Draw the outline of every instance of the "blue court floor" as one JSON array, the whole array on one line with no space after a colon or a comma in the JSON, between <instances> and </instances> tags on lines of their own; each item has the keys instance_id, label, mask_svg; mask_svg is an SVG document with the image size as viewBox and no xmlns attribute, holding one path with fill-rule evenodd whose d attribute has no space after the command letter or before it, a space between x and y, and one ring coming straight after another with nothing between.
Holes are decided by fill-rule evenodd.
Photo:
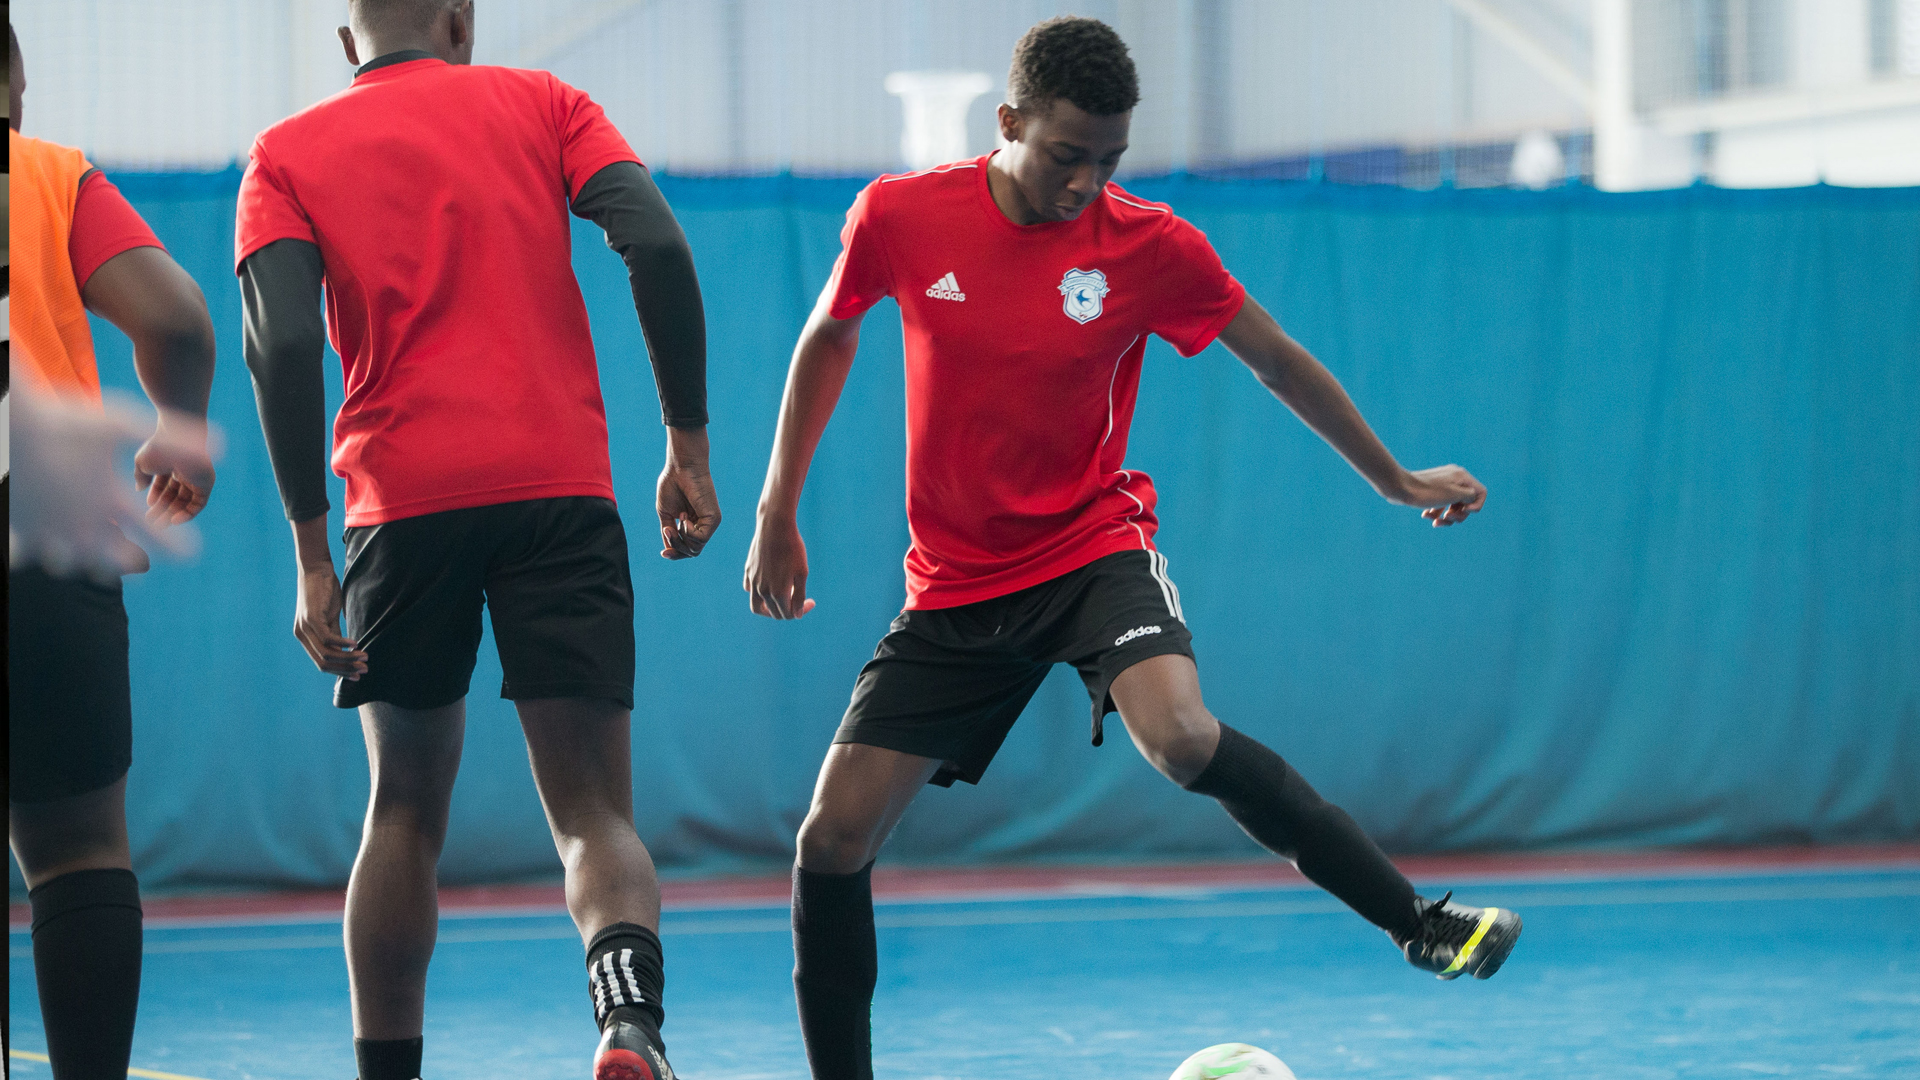
<instances>
[{"instance_id":1,"label":"blue court floor","mask_svg":"<svg viewBox=\"0 0 1920 1080\"><path fill-rule=\"evenodd\" d=\"M874 1013L877 1075L885 1080L1161 1080L1191 1051L1221 1041L1253 1042L1279 1054L1303 1080L1489 1078L1920 1077L1920 868L1454 884L1464 901L1516 907L1527 929L1508 966L1491 981L1442 983L1408 968L1381 934L1317 891L1277 888L882 904L880 909L882 976ZM145 1076L344 1080L353 1076L339 923L319 921L150 927L135 1062ZM594 1037L577 937L563 914L446 917L430 977L425 1078L584 1078ZM670 1057L690 1080L805 1080L790 991L791 952L784 908L738 907L668 912L666 923ZM44 1051L26 934L10 935L10 1028L18 1051ZM15 1075L47 1077L47 1066L15 1055Z\"/></svg>"}]
</instances>

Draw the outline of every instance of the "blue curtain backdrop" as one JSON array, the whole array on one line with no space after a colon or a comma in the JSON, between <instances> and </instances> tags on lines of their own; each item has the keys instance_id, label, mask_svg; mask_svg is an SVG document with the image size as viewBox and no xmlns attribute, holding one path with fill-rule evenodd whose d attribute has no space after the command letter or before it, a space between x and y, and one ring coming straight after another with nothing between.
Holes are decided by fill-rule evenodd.
<instances>
[{"instance_id":1,"label":"blue curtain backdrop","mask_svg":"<svg viewBox=\"0 0 1920 1080\"><path fill-rule=\"evenodd\" d=\"M1202 226L1249 290L1339 375L1385 440L1408 465L1466 464L1491 488L1485 515L1443 532L1384 502L1218 347L1190 360L1154 343L1130 458L1163 492L1161 541L1190 615L1209 703L1218 716L1272 744L1393 850L1849 841L1920 836L1920 190L1432 192L1171 179L1134 185ZM591 311L611 424L614 473L634 543L640 653L634 741L638 828L664 866L713 872L783 862L856 673L901 603L903 406L899 325L890 302L870 316L856 368L813 471L802 512L819 609L797 625L752 618L738 586L790 348L835 255L841 215L860 185L833 180L664 178L699 261L710 321L714 465L727 522L700 561L665 564L646 539L664 437L621 265L588 226L576 230L576 265ZM139 870L148 883L339 883L348 873L368 789L362 736L292 638L293 562L240 355L240 305L229 262L236 176L120 176L123 188L207 293L221 337L213 413L229 435L198 561L129 580L137 743L129 809ZM1078 680L1055 673L978 789L928 790L904 822L887 856L902 861L1231 856L1256 850L1213 805L1158 778L1121 739L1090 749ZM467 748L444 865L447 881L549 874L558 869L488 640L473 684ZM107 382L133 385L125 339L97 327Z\"/></svg>"}]
</instances>

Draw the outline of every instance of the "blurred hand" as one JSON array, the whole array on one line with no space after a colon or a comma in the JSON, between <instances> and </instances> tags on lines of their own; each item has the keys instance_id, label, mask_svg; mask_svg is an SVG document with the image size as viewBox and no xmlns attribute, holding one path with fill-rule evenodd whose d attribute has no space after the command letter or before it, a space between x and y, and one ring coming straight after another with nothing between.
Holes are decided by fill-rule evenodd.
<instances>
[{"instance_id":1,"label":"blurred hand","mask_svg":"<svg viewBox=\"0 0 1920 1080\"><path fill-rule=\"evenodd\" d=\"M154 435L135 453L134 461L136 487L146 493L146 521L161 527L183 524L196 516L206 505L215 477L209 444L211 431L205 421L163 411Z\"/></svg>"},{"instance_id":2,"label":"blurred hand","mask_svg":"<svg viewBox=\"0 0 1920 1080\"><path fill-rule=\"evenodd\" d=\"M1402 482L1402 490L1390 499L1398 504L1423 508L1422 517L1430 521L1434 527L1445 527L1464 521L1470 515L1481 510L1487 499L1487 489L1463 468L1454 464L1408 473Z\"/></svg>"},{"instance_id":3,"label":"blurred hand","mask_svg":"<svg viewBox=\"0 0 1920 1080\"><path fill-rule=\"evenodd\" d=\"M340 634L340 618L342 607L342 590L332 564L328 562L301 568L298 581L298 592L294 633L317 667L323 672L355 681L367 671L367 653L355 649L355 643Z\"/></svg>"},{"instance_id":4,"label":"blurred hand","mask_svg":"<svg viewBox=\"0 0 1920 1080\"><path fill-rule=\"evenodd\" d=\"M746 564L743 587L750 595L750 608L754 613L779 620L798 619L815 607L815 601L806 597L808 565L805 545L793 518L763 514L756 530Z\"/></svg>"},{"instance_id":5,"label":"blurred hand","mask_svg":"<svg viewBox=\"0 0 1920 1080\"><path fill-rule=\"evenodd\" d=\"M658 481L656 507L660 524L663 559L676 560L698 557L721 523L721 513L708 462L709 447L705 429L670 428L667 461Z\"/></svg>"},{"instance_id":6,"label":"blurred hand","mask_svg":"<svg viewBox=\"0 0 1920 1080\"><path fill-rule=\"evenodd\" d=\"M212 473L204 424L195 432L182 423L161 431L124 400L108 399L103 408L62 400L36 387L32 380L12 378L8 399L11 416L10 565L38 565L55 575L83 574L105 581L123 574L143 572L150 565L145 551L128 538L180 558L198 550L198 534L188 528L165 528L170 519L152 519L136 492L116 476L115 453L122 447L142 442L156 461L181 462L195 458L206 463L203 472L209 487Z\"/></svg>"}]
</instances>

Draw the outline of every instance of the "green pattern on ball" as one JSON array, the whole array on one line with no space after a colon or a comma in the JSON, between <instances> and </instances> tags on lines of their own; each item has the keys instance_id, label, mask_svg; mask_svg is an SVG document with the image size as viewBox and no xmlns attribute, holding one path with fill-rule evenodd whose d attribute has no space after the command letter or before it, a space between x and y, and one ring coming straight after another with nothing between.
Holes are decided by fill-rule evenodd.
<instances>
[{"instance_id":1,"label":"green pattern on ball","mask_svg":"<svg viewBox=\"0 0 1920 1080\"><path fill-rule=\"evenodd\" d=\"M1176 1069L1169 1080L1296 1080L1291 1070L1275 1056L1259 1048L1243 1043L1226 1043L1206 1048L1191 1056Z\"/></svg>"}]
</instances>

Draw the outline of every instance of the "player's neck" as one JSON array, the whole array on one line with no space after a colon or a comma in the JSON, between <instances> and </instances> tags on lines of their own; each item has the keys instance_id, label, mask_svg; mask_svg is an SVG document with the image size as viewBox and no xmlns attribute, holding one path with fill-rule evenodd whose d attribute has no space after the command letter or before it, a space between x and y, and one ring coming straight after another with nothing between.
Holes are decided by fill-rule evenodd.
<instances>
[{"instance_id":1,"label":"player's neck","mask_svg":"<svg viewBox=\"0 0 1920 1080\"><path fill-rule=\"evenodd\" d=\"M987 168L990 193L995 204L1004 217L1014 224L1023 226L1037 224L1047 219L1035 211L1012 178L1002 167L1002 162L1011 151L1005 149L989 158Z\"/></svg>"},{"instance_id":2,"label":"player's neck","mask_svg":"<svg viewBox=\"0 0 1920 1080\"><path fill-rule=\"evenodd\" d=\"M451 56L442 53L452 51L431 37L423 35L396 35L391 38L367 38L367 49L362 54L362 64L393 54L412 50L424 52L446 61L454 62Z\"/></svg>"}]
</instances>

